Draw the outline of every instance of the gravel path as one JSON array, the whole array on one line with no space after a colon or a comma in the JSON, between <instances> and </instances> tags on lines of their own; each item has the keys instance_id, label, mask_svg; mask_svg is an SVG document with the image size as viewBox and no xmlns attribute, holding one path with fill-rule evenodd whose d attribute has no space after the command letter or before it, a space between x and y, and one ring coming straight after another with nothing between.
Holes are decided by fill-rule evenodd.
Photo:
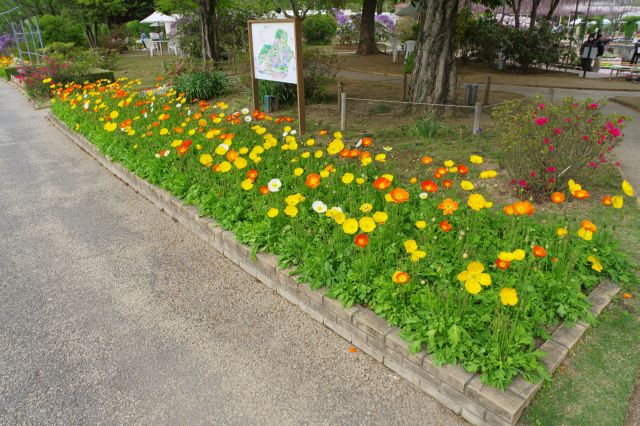
<instances>
[{"instance_id":1,"label":"gravel path","mask_svg":"<svg viewBox=\"0 0 640 426\"><path fill-rule=\"evenodd\" d=\"M35 112L16 90L2 81L0 85L0 325L0 424L140 423L145 424L419 424L458 425L464 421L363 353L350 353L346 342L235 266L105 170L46 122L45 111Z\"/></svg>"}]
</instances>

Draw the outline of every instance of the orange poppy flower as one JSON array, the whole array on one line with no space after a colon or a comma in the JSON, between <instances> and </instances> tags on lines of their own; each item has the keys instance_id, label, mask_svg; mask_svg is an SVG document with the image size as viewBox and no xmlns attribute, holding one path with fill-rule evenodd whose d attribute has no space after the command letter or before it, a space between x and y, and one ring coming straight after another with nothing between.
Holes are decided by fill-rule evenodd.
<instances>
[{"instance_id":1,"label":"orange poppy flower","mask_svg":"<svg viewBox=\"0 0 640 426\"><path fill-rule=\"evenodd\" d=\"M555 204L560 204L565 201L565 195L561 192L555 192L551 194L551 201Z\"/></svg>"},{"instance_id":2,"label":"orange poppy flower","mask_svg":"<svg viewBox=\"0 0 640 426\"><path fill-rule=\"evenodd\" d=\"M257 170L253 169L247 172L246 177L252 180L254 180L258 177L258 173Z\"/></svg>"},{"instance_id":3,"label":"orange poppy flower","mask_svg":"<svg viewBox=\"0 0 640 426\"><path fill-rule=\"evenodd\" d=\"M328 134L328 131L326 130L320 130L319 133L321 136L324 136Z\"/></svg>"},{"instance_id":4,"label":"orange poppy flower","mask_svg":"<svg viewBox=\"0 0 640 426\"><path fill-rule=\"evenodd\" d=\"M495 263L498 268L502 270L506 270L510 265L510 261L506 261L498 258Z\"/></svg>"},{"instance_id":5,"label":"orange poppy flower","mask_svg":"<svg viewBox=\"0 0 640 426\"><path fill-rule=\"evenodd\" d=\"M398 203L403 203L409 200L409 192L401 188L395 188L390 192L390 196L393 201L394 202L400 204Z\"/></svg>"},{"instance_id":6,"label":"orange poppy flower","mask_svg":"<svg viewBox=\"0 0 640 426\"><path fill-rule=\"evenodd\" d=\"M451 188L453 184L452 180L449 179L442 181L443 187L447 188Z\"/></svg>"},{"instance_id":7,"label":"orange poppy flower","mask_svg":"<svg viewBox=\"0 0 640 426\"><path fill-rule=\"evenodd\" d=\"M545 248L541 246L535 245L533 247L533 252L534 256L539 257L537 258L542 258L546 256L547 256L547 252Z\"/></svg>"},{"instance_id":8,"label":"orange poppy flower","mask_svg":"<svg viewBox=\"0 0 640 426\"><path fill-rule=\"evenodd\" d=\"M442 176L442 174L438 172L435 172L434 174L434 178L436 179L440 179Z\"/></svg>"},{"instance_id":9,"label":"orange poppy flower","mask_svg":"<svg viewBox=\"0 0 640 426\"><path fill-rule=\"evenodd\" d=\"M348 157L351 158L357 158L359 156L360 152L360 150L358 149L353 149L349 151Z\"/></svg>"},{"instance_id":10,"label":"orange poppy flower","mask_svg":"<svg viewBox=\"0 0 640 426\"><path fill-rule=\"evenodd\" d=\"M428 156L424 156L423 158L422 156L421 163L424 164L429 164L433 161L432 157Z\"/></svg>"},{"instance_id":11,"label":"orange poppy flower","mask_svg":"<svg viewBox=\"0 0 640 426\"><path fill-rule=\"evenodd\" d=\"M350 151L350 149L346 148L345 148L339 153L340 157L345 158L349 157Z\"/></svg>"},{"instance_id":12,"label":"orange poppy flower","mask_svg":"<svg viewBox=\"0 0 640 426\"><path fill-rule=\"evenodd\" d=\"M434 193L438 190L438 186L435 182L431 180L429 180L421 182L421 189L424 191Z\"/></svg>"},{"instance_id":13,"label":"orange poppy flower","mask_svg":"<svg viewBox=\"0 0 640 426\"><path fill-rule=\"evenodd\" d=\"M630 293L624 293L623 296L626 299L632 299L633 295Z\"/></svg>"},{"instance_id":14,"label":"orange poppy flower","mask_svg":"<svg viewBox=\"0 0 640 426\"><path fill-rule=\"evenodd\" d=\"M232 163L236 161L239 155L237 151L233 150L229 150L226 155L227 160Z\"/></svg>"},{"instance_id":15,"label":"orange poppy flower","mask_svg":"<svg viewBox=\"0 0 640 426\"><path fill-rule=\"evenodd\" d=\"M607 206L611 206L613 203L613 197L609 196L603 196L603 197L601 201L603 205Z\"/></svg>"},{"instance_id":16,"label":"orange poppy flower","mask_svg":"<svg viewBox=\"0 0 640 426\"><path fill-rule=\"evenodd\" d=\"M391 181L385 177L381 176L375 180L373 184L376 189L381 190L385 190L391 185Z\"/></svg>"},{"instance_id":17,"label":"orange poppy flower","mask_svg":"<svg viewBox=\"0 0 640 426\"><path fill-rule=\"evenodd\" d=\"M451 231L452 227L449 223L449 222L445 220L440 222L439 226L442 231L447 232Z\"/></svg>"},{"instance_id":18,"label":"orange poppy flower","mask_svg":"<svg viewBox=\"0 0 640 426\"><path fill-rule=\"evenodd\" d=\"M319 185L321 180L321 176L319 174L313 173L309 175L308 175L305 181L305 183L310 189L314 189L315 188Z\"/></svg>"},{"instance_id":19,"label":"orange poppy flower","mask_svg":"<svg viewBox=\"0 0 640 426\"><path fill-rule=\"evenodd\" d=\"M269 194L270 191L269 190L267 185L262 185L259 190L260 194L265 195Z\"/></svg>"},{"instance_id":20,"label":"orange poppy flower","mask_svg":"<svg viewBox=\"0 0 640 426\"><path fill-rule=\"evenodd\" d=\"M397 271L393 273L392 278L393 282L400 284L404 284L408 282L410 278L409 274L407 272Z\"/></svg>"},{"instance_id":21,"label":"orange poppy flower","mask_svg":"<svg viewBox=\"0 0 640 426\"><path fill-rule=\"evenodd\" d=\"M553 263L560 261L558 260L560 259L556 257L552 257L551 260Z\"/></svg>"},{"instance_id":22,"label":"orange poppy flower","mask_svg":"<svg viewBox=\"0 0 640 426\"><path fill-rule=\"evenodd\" d=\"M438 206L439 209L442 210L444 215L446 215L453 214L458 208L458 202L455 201L449 198L447 198L441 202Z\"/></svg>"},{"instance_id":23,"label":"orange poppy flower","mask_svg":"<svg viewBox=\"0 0 640 426\"><path fill-rule=\"evenodd\" d=\"M357 235L354 240L355 245L361 248L363 248L368 244L369 240L367 234L363 233L358 235Z\"/></svg>"},{"instance_id":24,"label":"orange poppy flower","mask_svg":"<svg viewBox=\"0 0 640 426\"><path fill-rule=\"evenodd\" d=\"M363 138L362 139L362 144L364 147L368 147L369 146L373 143L373 139L370 137L365 137Z\"/></svg>"},{"instance_id":25,"label":"orange poppy flower","mask_svg":"<svg viewBox=\"0 0 640 426\"><path fill-rule=\"evenodd\" d=\"M513 208L515 216L516 215L527 215L531 216L535 211L535 209L532 204L528 201L520 201L513 204Z\"/></svg>"},{"instance_id":26,"label":"orange poppy flower","mask_svg":"<svg viewBox=\"0 0 640 426\"><path fill-rule=\"evenodd\" d=\"M468 173L469 172L469 168L466 166L462 164L461 164L459 165L458 166L458 173L461 173L459 174L464 175Z\"/></svg>"},{"instance_id":27,"label":"orange poppy flower","mask_svg":"<svg viewBox=\"0 0 640 426\"><path fill-rule=\"evenodd\" d=\"M583 220L581 224L581 227L588 231L595 232L597 231L597 228L595 224L588 220Z\"/></svg>"},{"instance_id":28,"label":"orange poppy flower","mask_svg":"<svg viewBox=\"0 0 640 426\"><path fill-rule=\"evenodd\" d=\"M580 199L585 199L589 197L590 195L588 191L583 189L578 189L580 190L576 190L573 194L575 198Z\"/></svg>"}]
</instances>

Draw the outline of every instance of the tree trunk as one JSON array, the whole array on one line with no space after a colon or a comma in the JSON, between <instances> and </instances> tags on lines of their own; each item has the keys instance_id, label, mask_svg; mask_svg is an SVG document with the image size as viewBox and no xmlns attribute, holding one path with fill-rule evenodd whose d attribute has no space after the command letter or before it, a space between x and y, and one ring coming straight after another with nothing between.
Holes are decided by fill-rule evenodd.
<instances>
[{"instance_id":1,"label":"tree trunk","mask_svg":"<svg viewBox=\"0 0 640 426\"><path fill-rule=\"evenodd\" d=\"M415 64L413 72L413 93L412 98L414 102L421 102L443 104L452 104L455 100L456 79L455 52L456 23L459 7L459 0L432 0L421 3L423 8L420 13L419 24L420 29L417 42Z\"/></svg>"},{"instance_id":2,"label":"tree trunk","mask_svg":"<svg viewBox=\"0 0 640 426\"><path fill-rule=\"evenodd\" d=\"M380 15L383 11L384 0L377 0L376 7L376 14Z\"/></svg>"},{"instance_id":3,"label":"tree trunk","mask_svg":"<svg viewBox=\"0 0 640 426\"><path fill-rule=\"evenodd\" d=\"M514 22L515 28L519 29L520 27L520 12L522 0L511 0L510 2L514 16Z\"/></svg>"},{"instance_id":4,"label":"tree trunk","mask_svg":"<svg viewBox=\"0 0 640 426\"><path fill-rule=\"evenodd\" d=\"M550 21L556 9L560 2L560 0L551 0L551 2L549 6L549 10L546 15L546 19Z\"/></svg>"},{"instance_id":5,"label":"tree trunk","mask_svg":"<svg viewBox=\"0 0 640 426\"><path fill-rule=\"evenodd\" d=\"M363 0L363 7L362 11L361 24L358 47L356 53L360 55L368 55L379 54L380 52L377 47L375 37L375 13L377 0Z\"/></svg>"},{"instance_id":6,"label":"tree trunk","mask_svg":"<svg viewBox=\"0 0 640 426\"><path fill-rule=\"evenodd\" d=\"M200 23L202 47L202 54L204 62L211 60L218 60L220 57L219 41L217 24L216 7L217 0L198 0Z\"/></svg>"},{"instance_id":7,"label":"tree trunk","mask_svg":"<svg viewBox=\"0 0 640 426\"><path fill-rule=\"evenodd\" d=\"M94 31L91 24L90 23L86 23L84 27L85 27L85 34L87 38L90 47L93 48L97 48L97 32Z\"/></svg>"},{"instance_id":8,"label":"tree trunk","mask_svg":"<svg viewBox=\"0 0 640 426\"><path fill-rule=\"evenodd\" d=\"M535 28L535 24L537 19L537 12L541 2L541 0L532 0L529 29L532 30L536 29Z\"/></svg>"}]
</instances>

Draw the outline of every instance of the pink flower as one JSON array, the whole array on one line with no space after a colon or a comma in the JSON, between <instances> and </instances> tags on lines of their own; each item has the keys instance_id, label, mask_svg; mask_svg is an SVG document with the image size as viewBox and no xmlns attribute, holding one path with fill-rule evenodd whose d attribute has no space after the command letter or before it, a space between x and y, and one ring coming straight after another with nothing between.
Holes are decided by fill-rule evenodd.
<instances>
[{"instance_id":1,"label":"pink flower","mask_svg":"<svg viewBox=\"0 0 640 426\"><path fill-rule=\"evenodd\" d=\"M583 135L582 138L584 141L588 141L589 140L589 136L587 135Z\"/></svg>"},{"instance_id":2,"label":"pink flower","mask_svg":"<svg viewBox=\"0 0 640 426\"><path fill-rule=\"evenodd\" d=\"M535 171L533 171L530 173L531 177L537 177L537 172Z\"/></svg>"},{"instance_id":3,"label":"pink flower","mask_svg":"<svg viewBox=\"0 0 640 426\"><path fill-rule=\"evenodd\" d=\"M525 180L521 180L518 182L519 186L524 187L525 187L527 183L526 182Z\"/></svg>"},{"instance_id":4,"label":"pink flower","mask_svg":"<svg viewBox=\"0 0 640 426\"><path fill-rule=\"evenodd\" d=\"M554 166L550 166L545 170L549 173L552 173L556 171L556 168Z\"/></svg>"},{"instance_id":5,"label":"pink flower","mask_svg":"<svg viewBox=\"0 0 640 426\"><path fill-rule=\"evenodd\" d=\"M548 181L550 182L548 183L554 183L555 181L556 180L552 177L550 177Z\"/></svg>"},{"instance_id":6,"label":"pink flower","mask_svg":"<svg viewBox=\"0 0 640 426\"><path fill-rule=\"evenodd\" d=\"M566 117L565 120L566 123L570 123L571 119L568 117Z\"/></svg>"},{"instance_id":7,"label":"pink flower","mask_svg":"<svg viewBox=\"0 0 640 426\"><path fill-rule=\"evenodd\" d=\"M618 125L619 123L619 125L624 123L625 120L623 118L619 118L617 122Z\"/></svg>"},{"instance_id":8,"label":"pink flower","mask_svg":"<svg viewBox=\"0 0 640 426\"><path fill-rule=\"evenodd\" d=\"M551 145L549 147L549 151L554 151L555 149L555 147Z\"/></svg>"},{"instance_id":9,"label":"pink flower","mask_svg":"<svg viewBox=\"0 0 640 426\"><path fill-rule=\"evenodd\" d=\"M593 119L592 118L588 118L587 121L587 123L591 124L593 121Z\"/></svg>"},{"instance_id":10,"label":"pink flower","mask_svg":"<svg viewBox=\"0 0 640 426\"><path fill-rule=\"evenodd\" d=\"M545 108L545 104L544 103L540 103L539 105L538 103L538 107L541 111L542 110Z\"/></svg>"},{"instance_id":11,"label":"pink flower","mask_svg":"<svg viewBox=\"0 0 640 426\"><path fill-rule=\"evenodd\" d=\"M618 161L617 160L614 164L615 166L620 167L621 163Z\"/></svg>"},{"instance_id":12,"label":"pink flower","mask_svg":"<svg viewBox=\"0 0 640 426\"><path fill-rule=\"evenodd\" d=\"M544 140L544 143L548 145L550 142L550 138L546 137Z\"/></svg>"},{"instance_id":13,"label":"pink flower","mask_svg":"<svg viewBox=\"0 0 640 426\"><path fill-rule=\"evenodd\" d=\"M590 103L588 106L589 109L594 110L598 108L599 106L599 104L597 103Z\"/></svg>"},{"instance_id":14,"label":"pink flower","mask_svg":"<svg viewBox=\"0 0 640 426\"><path fill-rule=\"evenodd\" d=\"M549 121L547 117L539 117L535 119L535 124L541 126L545 124Z\"/></svg>"},{"instance_id":15,"label":"pink flower","mask_svg":"<svg viewBox=\"0 0 640 426\"><path fill-rule=\"evenodd\" d=\"M514 179L512 179L511 182L512 184L516 184L516 180Z\"/></svg>"},{"instance_id":16,"label":"pink flower","mask_svg":"<svg viewBox=\"0 0 640 426\"><path fill-rule=\"evenodd\" d=\"M561 133L561 129L559 128L555 128L554 130L554 134L557 135L559 135Z\"/></svg>"}]
</instances>

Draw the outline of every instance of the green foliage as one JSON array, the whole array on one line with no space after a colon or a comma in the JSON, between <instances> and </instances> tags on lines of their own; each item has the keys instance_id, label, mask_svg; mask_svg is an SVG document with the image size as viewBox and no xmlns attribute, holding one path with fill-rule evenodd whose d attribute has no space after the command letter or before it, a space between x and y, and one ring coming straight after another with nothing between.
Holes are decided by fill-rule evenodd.
<instances>
[{"instance_id":1,"label":"green foliage","mask_svg":"<svg viewBox=\"0 0 640 426\"><path fill-rule=\"evenodd\" d=\"M494 118L499 129L497 141L504 150L504 166L514 180L526 191L536 197L541 197L552 192L565 190L570 177L582 185L594 182L605 168L613 149L622 141L622 131L624 120L620 117L605 116L600 105L590 100L579 102L567 97L561 104L545 104L539 99L510 100L497 107L494 111Z\"/></svg>"},{"instance_id":2,"label":"green foliage","mask_svg":"<svg viewBox=\"0 0 640 426\"><path fill-rule=\"evenodd\" d=\"M302 22L302 32L308 44L315 45L329 45L336 33L337 27L336 18L329 14L319 14L317 15L309 16Z\"/></svg>"},{"instance_id":3,"label":"green foliage","mask_svg":"<svg viewBox=\"0 0 640 426\"><path fill-rule=\"evenodd\" d=\"M459 24L457 38L461 51L462 58L469 61L492 64L502 55L506 59L511 61L523 69L559 62L563 52L560 46L562 35L554 32L548 23L544 22L534 31L526 29L519 29L501 25L492 20L461 15L466 18Z\"/></svg>"},{"instance_id":4,"label":"green foliage","mask_svg":"<svg viewBox=\"0 0 640 426\"><path fill-rule=\"evenodd\" d=\"M433 138L440 132L450 132L450 130L439 120L435 114L427 114L427 115L417 120L415 126L415 132L417 136L424 138Z\"/></svg>"},{"instance_id":5,"label":"green foliage","mask_svg":"<svg viewBox=\"0 0 640 426\"><path fill-rule=\"evenodd\" d=\"M151 31L152 31L152 27L148 24L144 24L137 20L133 20L126 23L125 25L126 35L129 37L137 39L140 38L141 33L145 32L148 36Z\"/></svg>"},{"instance_id":6,"label":"green foliage","mask_svg":"<svg viewBox=\"0 0 640 426\"><path fill-rule=\"evenodd\" d=\"M325 52L317 49L305 48L303 52L304 85L305 93L305 99L309 101L320 101L326 95L326 90L335 80L337 74L337 70L336 66L337 58L335 53ZM275 82L264 80L259 81L260 96L261 100L265 95L270 95L275 96L280 105L291 105L297 100L297 90L296 85L292 84Z\"/></svg>"},{"instance_id":7,"label":"green foliage","mask_svg":"<svg viewBox=\"0 0 640 426\"><path fill-rule=\"evenodd\" d=\"M68 62L68 66L71 74L80 75L96 68L103 69L112 69L114 64L114 55L111 51L103 49L86 49L77 47L73 42L64 43L62 42L54 42L44 47L44 53L48 56L60 62Z\"/></svg>"},{"instance_id":8,"label":"green foliage","mask_svg":"<svg viewBox=\"0 0 640 426\"><path fill-rule=\"evenodd\" d=\"M194 100L207 100L225 94L229 92L231 83L228 77L218 71L198 71L179 74L174 81L175 89L179 92L184 93L186 97L189 101Z\"/></svg>"},{"instance_id":9,"label":"green foliage","mask_svg":"<svg viewBox=\"0 0 640 426\"><path fill-rule=\"evenodd\" d=\"M40 28L42 40L45 46L54 42L73 43L77 46L83 46L87 43L82 26L78 22L66 17L50 15L43 15L38 18L38 23Z\"/></svg>"}]
</instances>

